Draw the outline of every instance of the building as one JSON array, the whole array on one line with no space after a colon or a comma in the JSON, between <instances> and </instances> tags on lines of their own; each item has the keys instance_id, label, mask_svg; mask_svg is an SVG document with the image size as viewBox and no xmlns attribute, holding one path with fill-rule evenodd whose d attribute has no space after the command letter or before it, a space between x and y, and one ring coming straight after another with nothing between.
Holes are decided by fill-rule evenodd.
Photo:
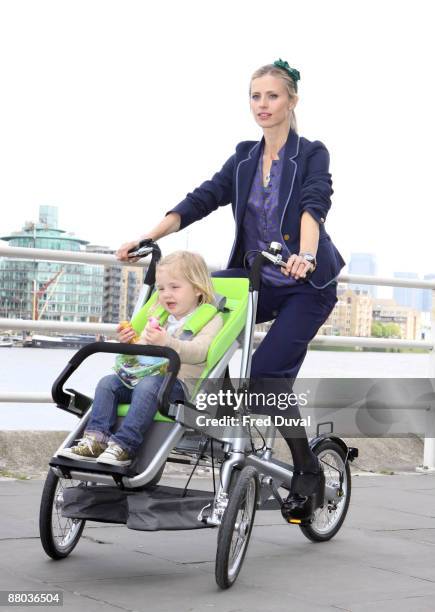
<instances>
[{"instance_id":1,"label":"building","mask_svg":"<svg viewBox=\"0 0 435 612\"><path fill-rule=\"evenodd\" d=\"M372 299L368 292L361 289L353 290L344 285L340 284L337 293L338 301L329 317L319 330L319 334L326 335L369 337L371 334L372 312Z\"/></svg>"},{"instance_id":2,"label":"building","mask_svg":"<svg viewBox=\"0 0 435 612\"><path fill-rule=\"evenodd\" d=\"M107 323L113 323L125 320L121 316L120 299L121 287L122 265L117 265L113 266L105 266L104 286L103 309L103 321Z\"/></svg>"},{"instance_id":3,"label":"building","mask_svg":"<svg viewBox=\"0 0 435 612\"><path fill-rule=\"evenodd\" d=\"M406 306L399 305L392 299L377 299L373 301L373 321L377 321L384 324L391 323L395 323L399 325L401 330L400 339L413 340L419 340L421 337L421 315L419 311Z\"/></svg>"},{"instance_id":4,"label":"building","mask_svg":"<svg viewBox=\"0 0 435 612\"><path fill-rule=\"evenodd\" d=\"M435 290L426 289L422 289L422 300L421 311L430 313L433 305L435 306L435 298L432 305L432 295L435 295ZM435 274L431 273L432 274L427 274L422 278L425 280L435 281Z\"/></svg>"},{"instance_id":5,"label":"building","mask_svg":"<svg viewBox=\"0 0 435 612\"><path fill-rule=\"evenodd\" d=\"M147 269L140 266L115 264L104 267L103 319L104 322L111 323L116 323L125 320L130 320L137 302ZM87 245L86 250L90 252L108 254L114 254L114 250L107 247L92 245Z\"/></svg>"},{"instance_id":6,"label":"building","mask_svg":"<svg viewBox=\"0 0 435 612\"><path fill-rule=\"evenodd\" d=\"M377 276L377 264L375 255L371 253L351 253L350 264L349 262L348 270L349 274L369 276ZM372 297L376 297L377 293L377 287L374 285L349 284L349 289L366 291Z\"/></svg>"},{"instance_id":7,"label":"building","mask_svg":"<svg viewBox=\"0 0 435 612\"><path fill-rule=\"evenodd\" d=\"M29 261L11 258L2 258L0 262L0 317L26 319L39 319L59 321L94 322L101 322L103 310L103 294L104 268L98 265L78 264L38 261ZM0 237L11 246L72 251L84 251L89 242L58 228L57 207L51 206L41 206L39 210L39 222L26 222L22 230Z\"/></svg>"},{"instance_id":8,"label":"building","mask_svg":"<svg viewBox=\"0 0 435 612\"><path fill-rule=\"evenodd\" d=\"M146 268L135 266L126 266L117 265L106 267L104 283L104 309L103 318L104 322L113 323L125 320L130 320L139 297L140 291L143 285Z\"/></svg>"},{"instance_id":9,"label":"building","mask_svg":"<svg viewBox=\"0 0 435 612\"><path fill-rule=\"evenodd\" d=\"M404 306L421 311L423 304L423 289L409 287L394 287L393 292L393 298L398 305ZM418 274L414 272L394 272L394 277L402 279L418 279Z\"/></svg>"},{"instance_id":10,"label":"building","mask_svg":"<svg viewBox=\"0 0 435 612\"><path fill-rule=\"evenodd\" d=\"M144 279L145 269L137 266L123 266L121 273L121 283L120 306L120 320L130 320L133 314L134 309L138 300L140 291L143 285Z\"/></svg>"}]
</instances>

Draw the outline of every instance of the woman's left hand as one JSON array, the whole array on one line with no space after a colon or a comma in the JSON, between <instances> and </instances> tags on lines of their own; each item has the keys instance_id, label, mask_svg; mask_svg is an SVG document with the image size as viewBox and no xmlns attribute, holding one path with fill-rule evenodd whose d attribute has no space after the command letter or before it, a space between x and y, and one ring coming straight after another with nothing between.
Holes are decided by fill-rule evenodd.
<instances>
[{"instance_id":1,"label":"woman's left hand","mask_svg":"<svg viewBox=\"0 0 435 612\"><path fill-rule=\"evenodd\" d=\"M286 265L281 268L282 273L287 276L290 276L296 279L302 278L306 278L308 272L313 271L314 265L305 259L301 255L292 254L288 260Z\"/></svg>"},{"instance_id":2,"label":"woman's left hand","mask_svg":"<svg viewBox=\"0 0 435 612\"><path fill-rule=\"evenodd\" d=\"M167 338L167 333L166 329L161 329L153 328L148 325L145 329L141 337L141 342L148 344L162 346L166 346Z\"/></svg>"}]
</instances>

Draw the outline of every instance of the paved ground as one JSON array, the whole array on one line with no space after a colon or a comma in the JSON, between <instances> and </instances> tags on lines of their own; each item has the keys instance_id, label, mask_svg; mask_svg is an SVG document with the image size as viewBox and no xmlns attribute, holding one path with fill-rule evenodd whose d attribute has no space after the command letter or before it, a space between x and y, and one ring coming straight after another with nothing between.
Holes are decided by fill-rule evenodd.
<instances>
[{"instance_id":1,"label":"paved ground","mask_svg":"<svg viewBox=\"0 0 435 612\"><path fill-rule=\"evenodd\" d=\"M1 481L0 566L0 589L62 590L64 594L64 610L87 612L104 610L202 612L215 609L220 612L257 611L316 611L325 610L417 612L435 610L435 474L403 474L388 476L362 475L353 477L353 495L348 517L342 529L331 542L316 545L307 540L297 527L285 525L277 511L259 511L244 566L236 584L230 590L220 591L214 581L214 563L217 530L151 533L130 531L126 527L89 523L75 551L64 561L52 561L43 552L38 535L38 511L43 481ZM199 479L193 486L200 488L204 481ZM172 478L168 484L178 484Z\"/></svg>"}]
</instances>

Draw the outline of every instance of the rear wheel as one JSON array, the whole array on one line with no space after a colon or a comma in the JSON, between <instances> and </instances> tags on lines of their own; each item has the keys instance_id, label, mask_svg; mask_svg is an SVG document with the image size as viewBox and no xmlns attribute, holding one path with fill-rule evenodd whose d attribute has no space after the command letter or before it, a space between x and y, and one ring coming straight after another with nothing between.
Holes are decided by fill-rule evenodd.
<instances>
[{"instance_id":1,"label":"rear wheel","mask_svg":"<svg viewBox=\"0 0 435 612\"><path fill-rule=\"evenodd\" d=\"M77 544L83 531L85 524L85 520L67 518L62 516L63 498L63 493L66 488L78 486L79 482L69 479L60 478L50 469L47 476L43 490L40 508L39 522L41 543L47 555L56 560L64 558L70 554Z\"/></svg>"},{"instance_id":2,"label":"rear wheel","mask_svg":"<svg viewBox=\"0 0 435 612\"><path fill-rule=\"evenodd\" d=\"M314 450L322 465L325 476L325 483L328 488L337 492L329 498L326 494L324 505L316 510L312 522L308 525L301 525L300 528L303 534L309 539L316 542L328 541L339 531L345 519L349 506L351 494L351 476L349 463L346 459L346 454L343 448L333 440L325 439ZM340 473L343 479L340 487Z\"/></svg>"},{"instance_id":3,"label":"rear wheel","mask_svg":"<svg viewBox=\"0 0 435 612\"><path fill-rule=\"evenodd\" d=\"M259 486L257 473L254 467L248 465L239 473L233 488L230 492L228 505L223 516L218 535L215 573L216 581L220 588L225 589L233 585L240 571L247 549L254 521L257 503Z\"/></svg>"}]
</instances>

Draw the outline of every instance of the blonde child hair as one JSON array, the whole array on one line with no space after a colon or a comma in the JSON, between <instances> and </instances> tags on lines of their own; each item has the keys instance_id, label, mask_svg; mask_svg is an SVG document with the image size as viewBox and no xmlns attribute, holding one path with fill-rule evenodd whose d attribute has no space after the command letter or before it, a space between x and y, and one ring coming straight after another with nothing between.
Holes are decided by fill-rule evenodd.
<instances>
[{"instance_id":1,"label":"blonde child hair","mask_svg":"<svg viewBox=\"0 0 435 612\"><path fill-rule=\"evenodd\" d=\"M193 285L195 289L201 293L198 301L198 305L206 303L214 303L214 291L208 269L205 261L201 255L193 252L180 250L172 253L162 258L158 263L156 267L156 273L159 268L168 266L172 271L176 270L189 282Z\"/></svg>"}]
</instances>

